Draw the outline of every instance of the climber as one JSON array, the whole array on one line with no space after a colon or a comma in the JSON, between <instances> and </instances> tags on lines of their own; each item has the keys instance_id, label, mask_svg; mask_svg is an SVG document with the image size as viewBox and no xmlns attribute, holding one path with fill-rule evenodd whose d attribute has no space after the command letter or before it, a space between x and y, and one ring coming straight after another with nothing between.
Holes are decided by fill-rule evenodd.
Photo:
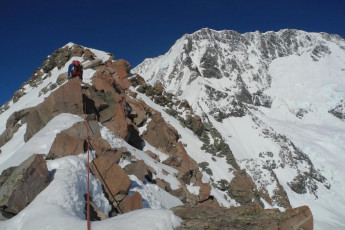
<instances>
[{"instance_id":1,"label":"climber","mask_svg":"<svg viewBox=\"0 0 345 230\"><path fill-rule=\"evenodd\" d=\"M68 70L68 79L74 78L74 77L78 76L80 79L81 82L83 79L83 73L82 66L80 62L76 60L75 60L69 65Z\"/></svg>"}]
</instances>

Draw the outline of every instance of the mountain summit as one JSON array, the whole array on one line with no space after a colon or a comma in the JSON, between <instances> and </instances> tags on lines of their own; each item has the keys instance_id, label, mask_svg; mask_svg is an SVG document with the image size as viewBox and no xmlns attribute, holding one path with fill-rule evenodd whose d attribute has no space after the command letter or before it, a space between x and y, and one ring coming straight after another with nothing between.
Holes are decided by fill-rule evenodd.
<instances>
[{"instance_id":1,"label":"mountain summit","mask_svg":"<svg viewBox=\"0 0 345 230\"><path fill-rule=\"evenodd\" d=\"M241 34L231 30L217 31L205 28L191 34L186 34L165 54L155 58L148 58L131 71L141 76L150 84L160 84L170 93L177 95L180 100L187 100L193 110L203 122L211 124L223 142L228 144L240 168L245 170L253 180L258 189L269 197L266 201L275 207L284 208L289 207L277 195L285 193L290 206L309 205L314 215L316 228L325 229L339 229L344 228L343 213L336 211L345 209L345 197L342 191L345 179L342 170L345 160L343 141L345 137L344 109L345 93L345 40L339 36L323 33L309 33L304 31L287 29L276 32L253 32ZM215 143L214 138L210 138L209 143Z\"/></svg>"}]
</instances>

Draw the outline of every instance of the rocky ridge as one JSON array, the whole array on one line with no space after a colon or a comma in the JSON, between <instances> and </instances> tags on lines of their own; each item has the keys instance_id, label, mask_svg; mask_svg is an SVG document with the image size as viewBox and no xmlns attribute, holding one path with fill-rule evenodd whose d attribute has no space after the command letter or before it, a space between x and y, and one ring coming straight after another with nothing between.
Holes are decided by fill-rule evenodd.
<instances>
[{"instance_id":1,"label":"rocky ridge","mask_svg":"<svg viewBox=\"0 0 345 230\"><path fill-rule=\"evenodd\" d=\"M134 185L131 179L133 175L144 183L156 184L159 188L176 197L184 204L191 204L196 210L204 204L221 211L220 204L210 190L226 191L228 198L233 200L238 205L253 205L259 210L256 214L266 221L266 214L264 214L262 199L269 203L271 198L259 191L249 174L239 166L230 148L210 122L204 122L193 110L187 100L180 101L172 94L166 92L160 84L150 86L139 76L130 77L130 64L124 60L115 60L113 55L104 58L94 51L77 45L70 44L54 52L42 65L6 105L2 107L3 116L8 115L6 126L0 137L0 147L7 145L23 126L27 126L23 137L25 142L29 141L55 117L63 113L68 113L81 116L84 120L57 134L48 153L41 155L34 155L17 167L3 170L0 179L1 214L6 218L14 216L26 207L48 184L53 178L54 171L48 171L44 164L46 160L50 161L84 153L88 144L96 156L90 164L92 174L100 181L104 193L112 208L109 213L102 213L96 203L92 203L92 220L100 220L145 207L144 200L140 192L130 193L130 188ZM229 181L217 181L205 182L205 175L209 176L213 174L206 162L198 163L188 154L178 130L166 121L161 113L151 107L143 100L137 98L138 93L147 95L183 126L191 130L203 143L201 151L226 160L235 177ZM138 158L131 148L114 148L102 134L103 126L115 137L124 140L135 149L142 150L144 141L152 146L159 152L168 156L162 161L157 153L147 150L146 155L156 164L166 165L171 171L176 170L174 174L168 171L160 172L158 168ZM77 78L66 81L66 73L62 72L57 77L54 71L65 68L70 59L79 57L83 61L84 70L89 70L90 76L82 86ZM43 101L32 107L16 109L15 105L34 89L37 89L37 97L45 97ZM30 164L29 174L24 174L24 184L16 185L12 178L17 178L19 170L33 160L41 164ZM5 202L9 196L30 197L16 208ZM16 186L16 193L25 192L33 195L12 195L7 188ZM176 189L170 181L165 179L167 175L175 177L179 184ZM293 221L296 211L284 214L285 221ZM199 188L197 194L189 189L191 185ZM312 218L310 212L305 218L310 222ZM255 225L254 217L246 220ZM277 200L286 198L282 192ZM39 183L43 184L40 190L35 186ZM35 171L41 176L38 181ZM46 83L55 76L56 80ZM86 127L88 127L90 134L88 137ZM277 209L272 213L280 213ZM218 226L210 222L210 226ZM301 207L298 212L304 212Z\"/></svg>"}]
</instances>

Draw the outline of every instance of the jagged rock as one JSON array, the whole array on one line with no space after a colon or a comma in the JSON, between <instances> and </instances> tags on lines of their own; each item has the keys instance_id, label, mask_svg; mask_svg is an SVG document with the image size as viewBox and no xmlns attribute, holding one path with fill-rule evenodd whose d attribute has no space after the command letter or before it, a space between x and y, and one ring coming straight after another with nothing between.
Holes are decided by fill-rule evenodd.
<instances>
[{"instance_id":1,"label":"jagged rock","mask_svg":"<svg viewBox=\"0 0 345 230\"><path fill-rule=\"evenodd\" d=\"M121 88L125 90L129 88L131 85L128 79L130 72L130 68L131 68L130 64L126 61L122 59L120 59L113 62L114 61L107 61L105 64L105 66L110 68L111 69L113 73L112 76L114 79L116 83L116 85L120 86Z\"/></svg>"},{"instance_id":2,"label":"jagged rock","mask_svg":"<svg viewBox=\"0 0 345 230\"><path fill-rule=\"evenodd\" d=\"M96 153L96 155L97 157L104 153L108 151L113 151L113 150L110 145L108 141L107 141L101 137L90 137L89 140L90 148L94 150Z\"/></svg>"},{"instance_id":3,"label":"jagged rock","mask_svg":"<svg viewBox=\"0 0 345 230\"><path fill-rule=\"evenodd\" d=\"M10 167L2 171L1 175L0 176L0 186L10 177L13 172L17 167L18 166L13 166L15 167Z\"/></svg>"},{"instance_id":4,"label":"jagged rock","mask_svg":"<svg viewBox=\"0 0 345 230\"><path fill-rule=\"evenodd\" d=\"M103 62L102 61L101 59L96 59L82 64L83 66L83 68L84 70L89 69L93 69L99 66L101 66L99 65Z\"/></svg>"},{"instance_id":5,"label":"jagged rock","mask_svg":"<svg viewBox=\"0 0 345 230\"><path fill-rule=\"evenodd\" d=\"M128 97L126 97L126 101L129 105L131 110L130 114L129 114L133 120L133 122L137 125L139 125L145 122L146 121L148 116L146 115L149 113L150 109L145 103L144 101L140 100L134 100Z\"/></svg>"},{"instance_id":6,"label":"jagged rock","mask_svg":"<svg viewBox=\"0 0 345 230\"><path fill-rule=\"evenodd\" d=\"M196 135L201 136L201 135L203 131L203 122L201 120L200 116L196 115L192 116L191 115L187 115L187 117L184 123L186 126L187 127L193 131Z\"/></svg>"},{"instance_id":7,"label":"jagged rock","mask_svg":"<svg viewBox=\"0 0 345 230\"><path fill-rule=\"evenodd\" d=\"M232 198L234 198L238 203L243 204L251 202L254 196L254 191L255 185L251 179L247 174L245 171L235 171L234 174L235 177L232 179L229 185L229 192Z\"/></svg>"},{"instance_id":8,"label":"jagged rock","mask_svg":"<svg viewBox=\"0 0 345 230\"><path fill-rule=\"evenodd\" d=\"M343 99L335 106L336 107L328 111L330 113L342 120L345 120L345 99Z\"/></svg>"},{"instance_id":9,"label":"jagged rock","mask_svg":"<svg viewBox=\"0 0 345 230\"><path fill-rule=\"evenodd\" d=\"M88 121L87 123L83 121L82 122L78 122L76 123L71 127L67 129L62 131L62 132L66 133L71 136L75 138L84 139L88 138L86 137L92 138L96 138L101 137L101 135L99 125L97 121ZM86 124L88 128L88 132L86 126Z\"/></svg>"},{"instance_id":10,"label":"jagged rock","mask_svg":"<svg viewBox=\"0 0 345 230\"><path fill-rule=\"evenodd\" d=\"M142 134L143 138L147 141L153 146L157 148L160 148L168 152L172 149L174 145L177 141L179 137L176 129L174 128L170 125L166 123L159 113L156 113L152 115L152 119L147 126L147 130Z\"/></svg>"},{"instance_id":11,"label":"jagged rock","mask_svg":"<svg viewBox=\"0 0 345 230\"><path fill-rule=\"evenodd\" d=\"M128 213L128 212L143 208L142 199L142 198L139 192L135 192L131 195L126 196L122 202L121 202L119 206L122 213Z\"/></svg>"},{"instance_id":12,"label":"jagged rock","mask_svg":"<svg viewBox=\"0 0 345 230\"><path fill-rule=\"evenodd\" d=\"M172 191L171 188L170 184L167 182L159 178L156 178L155 181L157 186L164 190L168 192L171 192Z\"/></svg>"},{"instance_id":13,"label":"jagged rock","mask_svg":"<svg viewBox=\"0 0 345 230\"><path fill-rule=\"evenodd\" d=\"M24 110L19 110L21 111L14 112L8 119L6 125L6 129L0 136L0 147L2 146L10 140L11 140L13 136L21 126L21 125L19 121L23 120L22 121L21 123L26 123L26 121L25 117L27 114L28 113Z\"/></svg>"},{"instance_id":14,"label":"jagged rock","mask_svg":"<svg viewBox=\"0 0 345 230\"><path fill-rule=\"evenodd\" d=\"M67 77L67 73L63 73L59 75L56 81L57 84L60 85L64 83L66 80L67 82L68 75Z\"/></svg>"},{"instance_id":15,"label":"jagged rock","mask_svg":"<svg viewBox=\"0 0 345 230\"><path fill-rule=\"evenodd\" d=\"M164 89L163 85L159 84L155 84L154 87L153 91L154 89L154 94L157 95L162 95L162 94L164 90Z\"/></svg>"},{"instance_id":16,"label":"jagged rock","mask_svg":"<svg viewBox=\"0 0 345 230\"><path fill-rule=\"evenodd\" d=\"M47 159L54 159L59 158L70 155L77 155L85 152L84 147L84 140L82 139L75 138L71 136L64 132L62 132L57 134L48 155L47 154Z\"/></svg>"},{"instance_id":17,"label":"jagged rock","mask_svg":"<svg viewBox=\"0 0 345 230\"><path fill-rule=\"evenodd\" d=\"M12 97L13 103L16 103L21 97L25 95L25 92L21 89L17 91L14 93L13 99Z\"/></svg>"},{"instance_id":18,"label":"jagged rock","mask_svg":"<svg viewBox=\"0 0 345 230\"><path fill-rule=\"evenodd\" d=\"M85 61L89 59L92 59L90 60L94 59L95 55L90 49L86 49L85 48L83 57L84 61Z\"/></svg>"},{"instance_id":19,"label":"jagged rock","mask_svg":"<svg viewBox=\"0 0 345 230\"><path fill-rule=\"evenodd\" d=\"M238 207L232 207L228 209L217 207L219 208L212 207L203 203L196 206L186 205L173 208L172 209L176 215L183 219L182 225L178 229L225 229L239 229L243 230L256 229L298 229L313 230L313 217L308 207L306 206L299 207L285 212L281 212L277 209L266 210L262 209L259 205L252 203Z\"/></svg>"},{"instance_id":20,"label":"jagged rock","mask_svg":"<svg viewBox=\"0 0 345 230\"><path fill-rule=\"evenodd\" d=\"M42 68L45 74L46 73L50 72L53 68L58 67L58 69L61 69L67 62L70 58L74 56L81 57L83 53L83 49L82 47L77 45L74 45L70 48L66 46L55 51L52 55L47 57L47 58L44 62L43 61Z\"/></svg>"},{"instance_id":21,"label":"jagged rock","mask_svg":"<svg viewBox=\"0 0 345 230\"><path fill-rule=\"evenodd\" d=\"M35 134L40 130L55 116L62 113L81 114L83 113L83 105L81 87L78 79L75 78L69 81L58 89L49 95L45 100L45 101L35 107L30 108L24 111L28 112L26 120L27 122L27 128L26 132L24 136L24 140L27 141Z\"/></svg>"},{"instance_id":22,"label":"jagged rock","mask_svg":"<svg viewBox=\"0 0 345 230\"><path fill-rule=\"evenodd\" d=\"M90 220L93 221L99 221L104 220L108 218L108 216L104 213L91 201L90 202ZM86 204L85 205L86 207ZM85 212L86 214L86 211Z\"/></svg>"},{"instance_id":23,"label":"jagged rock","mask_svg":"<svg viewBox=\"0 0 345 230\"><path fill-rule=\"evenodd\" d=\"M152 152L153 151L148 150L144 151L152 158L157 161L160 162L160 160L159 156Z\"/></svg>"},{"instance_id":24,"label":"jagged rock","mask_svg":"<svg viewBox=\"0 0 345 230\"><path fill-rule=\"evenodd\" d=\"M129 178L121 167L117 165L119 158L117 152L111 152L109 151L94 159L90 165L90 168L94 176L99 179L108 198L111 203L116 202L115 195L120 194L128 194L129 189L131 184L131 182Z\"/></svg>"},{"instance_id":25,"label":"jagged rock","mask_svg":"<svg viewBox=\"0 0 345 230\"><path fill-rule=\"evenodd\" d=\"M49 172L45 161L42 155L35 154L30 157L17 167L13 171L11 174L1 186L0 189L0 211L4 216L8 218L19 213L22 210L30 203L31 203L36 196L49 184Z\"/></svg>"},{"instance_id":26,"label":"jagged rock","mask_svg":"<svg viewBox=\"0 0 345 230\"><path fill-rule=\"evenodd\" d=\"M144 181L145 177L150 177L150 172L147 167L143 160L140 160L128 165L122 169L128 174L126 175L135 175L139 180Z\"/></svg>"},{"instance_id":27,"label":"jagged rock","mask_svg":"<svg viewBox=\"0 0 345 230\"><path fill-rule=\"evenodd\" d=\"M199 202L202 202L207 200L210 196L211 191L211 187L210 184L206 183L203 183L201 179L202 175L200 172L197 180L197 185L200 186L199 193Z\"/></svg>"}]
</instances>

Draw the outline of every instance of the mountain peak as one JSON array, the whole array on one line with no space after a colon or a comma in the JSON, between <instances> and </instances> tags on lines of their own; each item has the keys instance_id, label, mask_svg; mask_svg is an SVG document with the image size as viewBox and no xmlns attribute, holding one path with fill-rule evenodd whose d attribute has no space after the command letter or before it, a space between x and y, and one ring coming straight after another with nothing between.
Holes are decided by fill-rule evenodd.
<instances>
[{"instance_id":1,"label":"mountain peak","mask_svg":"<svg viewBox=\"0 0 345 230\"><path fill-rule=\"evenodd\" d=\"M152 84L160 82L169 93L176 94L180 100L187 100L195 113L205 122L211 123L221 135L225 143L229 144L235 158L254 180L259 189L275 185L283 188L294 204L307 204L317 213L328 213L327 207L331 201L332 205L338 205L337 201L345 200L344 194L339 193L340 188L335 184L332 176L335 171L341 173L342 169L334 166L333 160L337 159L345 164L345 159L337 157L345 151L341 141L334 141L328 134L343 138L345 131L343 103L345 99L345 65L345 40L339 36L322 33L314 33L293 29L285 29L277 31L240 33L230 30L216 31L206 27L191 34L184 35L166 54L143 62L131 70ZM332 201L320 197L330 192L332 189L334 196ZM323 215L316 215L316 221L324 227L328 224L321 221ZM305 199L295 198L297 194L302 194ZM345 208L345 203L341 202L341 206ZM317 206L312 203L316 199ZM341 219L339 212L336 217ZM332 157L328 156L332 151ZM339 180L345 181L345 177Z\"/></svg>"}]
</instances>

